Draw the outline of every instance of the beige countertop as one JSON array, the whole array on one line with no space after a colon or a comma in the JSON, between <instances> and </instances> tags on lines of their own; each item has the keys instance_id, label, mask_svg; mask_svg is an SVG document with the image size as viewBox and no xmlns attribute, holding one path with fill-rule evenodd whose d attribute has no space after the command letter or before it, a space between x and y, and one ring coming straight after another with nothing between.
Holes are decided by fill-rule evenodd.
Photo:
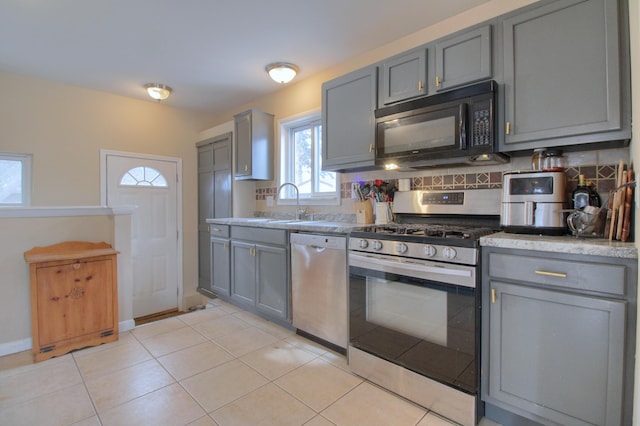
<instances>
[{"instance_id":1,"label":"beige countertop","mask_svg":"<svg viewBox=\"0 0 640 426\"><path fill-rule=\"evenodd\" d=\"M310 221L302 221L291 219L263 218L217 218L215 219L207 219L206 222L208 223L224 225L245 226L276 229L280 229L294 231L333 233L347 234L354 228L365 226L352 222L342 222L318 220Z\"/></svg>"},{"instance_id":2,"label":"beige countertop","mask_svg":"<svg viewBox=\"0 0 640 426\"><path fill-rule=\"evenodd\" d=\"M521 234L513 234L502 232L483 237L480 240L481 246L514 249L535 250L539 251L601 256L621 258L638 259L638 251L635 243L625 243L617 241L611 241L601 238L577 238L570 236L557 236L559 237Z\"/></svg>"}]
</instances>

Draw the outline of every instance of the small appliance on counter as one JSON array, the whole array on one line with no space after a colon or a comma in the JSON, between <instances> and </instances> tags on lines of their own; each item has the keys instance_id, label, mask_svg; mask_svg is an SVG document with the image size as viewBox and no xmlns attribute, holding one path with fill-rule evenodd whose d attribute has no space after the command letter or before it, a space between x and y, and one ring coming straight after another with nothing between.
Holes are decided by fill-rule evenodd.
<instances>
[{"instance_id":1,"label":"small appliance on counter","mask_svg":"<svg viewBox=\"0 0 640 426\"><path fill-rule=\"evenodd\" d=\"M506 233L515 233L553 235L561 235L566 233L566 177L564 171L516 171L503 174L503 189L501 209L501 225Z\"/></svg>"}]
</instances>

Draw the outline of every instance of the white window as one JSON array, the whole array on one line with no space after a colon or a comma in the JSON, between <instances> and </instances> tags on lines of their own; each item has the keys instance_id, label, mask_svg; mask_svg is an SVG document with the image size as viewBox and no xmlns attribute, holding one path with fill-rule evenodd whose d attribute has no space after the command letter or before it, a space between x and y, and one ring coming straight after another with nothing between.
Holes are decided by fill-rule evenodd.
<instances>
[{"instance_id":1,"label":"white window","mask_svg":"<svg viewBox=\"0 0 640 426\"><path fill-rule=\"evenodd\" d=\"M30 205L31 179L31 155L0 153L0 207L27 207Z\"/></svg>"},{"instance_id":2,"label":"white window","mask_svg":"<svg viewBox=\"0 0 640 426\"><path fill-rule=\"evenodd\" d=\"M322 171L322 126L319 112L280 122L281 124L280 130L281 138L281 184L287 182L293 183L299 188L300 196L300 203L308 205L331 204L338 205L340 201L340 195L337 175L333 172ZM295 190L290 186L285 186L282 190L278 202L286 204L295 202Z\"/></svg>"},{"instance_id":3,"label":"white window","mask_svg":"<svg viewBox=\"0 0 640 426\"><path fill-rule=\"evenodd\" d=\"M151 167L139 166L131 169L122 176L120 183L121 186L141 186L166 187L168 186L165 177L157 170Z\"/></svg>"}]
</instances>

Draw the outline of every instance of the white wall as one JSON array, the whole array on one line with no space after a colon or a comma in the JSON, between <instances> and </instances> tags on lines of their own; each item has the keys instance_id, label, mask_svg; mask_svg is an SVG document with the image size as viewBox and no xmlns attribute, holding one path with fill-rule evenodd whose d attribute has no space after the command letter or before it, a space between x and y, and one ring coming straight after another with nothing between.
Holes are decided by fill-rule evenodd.
<instances>
[{"instance_id":1,"label":"white wall","mask_svg":"<svg viewBox=\"0 0 640 426\"><path fill-rule=\"evenodd\" d=\"M177 157L183 159L183 205L184 271L182 279L185 299L196 293L197 279L197 192L195 140L199 131L206 127L197 115L167 107L156 102L147 102L0 71L0 152L28 153L33 155L32 172L32 206L97 206L100 202L100 149L116 150ZM36 245L48 245L69 239L114 242L113 219L82 218L52 219L0 219L0 345L30 338L29 274L22 253Z\"/></svg>"}]
</instances>

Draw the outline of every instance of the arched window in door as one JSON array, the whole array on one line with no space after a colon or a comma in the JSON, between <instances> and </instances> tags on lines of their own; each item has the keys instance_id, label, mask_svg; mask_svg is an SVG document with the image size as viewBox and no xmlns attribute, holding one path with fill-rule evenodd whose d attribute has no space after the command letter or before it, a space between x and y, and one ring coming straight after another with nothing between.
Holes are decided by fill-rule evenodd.
<instances>
[{"instance_id":1,"label":"arched window in door","mask_svg":"<svg viewBox=\"0 0 640 426\"><path fill-rule=\"evenodd\" d=\"M142 186L163 187L167 187L167 181L163 175L157 170L151 167L139 166L131 169L124 174L120 181L120 186Z\"/></svg>"}]
</instances>

